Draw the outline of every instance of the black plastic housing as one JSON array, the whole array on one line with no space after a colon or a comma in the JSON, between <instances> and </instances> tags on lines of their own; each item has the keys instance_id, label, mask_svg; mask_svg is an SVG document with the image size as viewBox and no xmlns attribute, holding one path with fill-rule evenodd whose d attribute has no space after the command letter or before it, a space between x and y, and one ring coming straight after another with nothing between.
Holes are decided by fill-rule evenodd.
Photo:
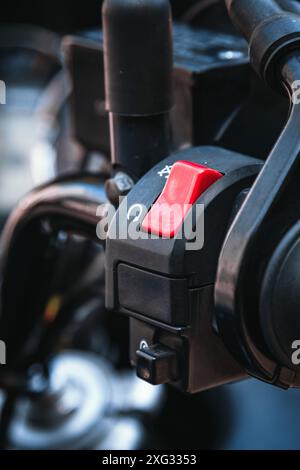
<instances>
[{"instance_id":1,"label":"black plastic housing","mask_svg":"<svg viewBox=\"0 0 300 470\"><path fill-rule=\"evenodd\" d=\"M243 377L244 373L231 357L216 334L213 328L214 304L213 300L214 284L219 255L239 194L246 188L251 186L261 167L261 161L221 149L210 147L201 147L178 152L157 165L140 180L121 204L116 219L121 212L141 204L149 209L162 191L166 181L164 170L170 168L177 160L185 160L207 166L221 172L224 176L203 194L191 210L196 221L196 205L204 204L204 244L194 249L187 249L188 233L182 238L131 239L114 233L114 220L109 229L106 246L106 304L107 308L131 317L131 360L135 364L137 360L136 352L144 341L150 348L159 344L176 352L180 366L179 380L174 384L184 390L192 393Z\"/></svg>"},{"instance_id":2,"label":"black plastic housing","mask_svg":"<svg viewBox=\"0 0 300 470\"><path fill-rule=\"evenodd\" d=\"M248 62L247 45L244 39L228 34L197 28L174 22L173 30L174 71L175 105L170 113L172 144L175 151L183 146L217 145L245 154L265 159L285 122L288 111L288 102L264 84L250 68ZM73 85L71 96L71 108L74 135L88 151L99 151L109 156L110 152L108 112L105 107L103 55L103 35L101 30L87 32L85 37L67 37L64 42L64 50ZM117 129L117 143L122 142L123 131ZM133 117L127 126L133 129L137 118ZM147 117L144 122L151 121L153 117ZM263 136L260 130L264 127Z\"/></svg>"}]
</instances>

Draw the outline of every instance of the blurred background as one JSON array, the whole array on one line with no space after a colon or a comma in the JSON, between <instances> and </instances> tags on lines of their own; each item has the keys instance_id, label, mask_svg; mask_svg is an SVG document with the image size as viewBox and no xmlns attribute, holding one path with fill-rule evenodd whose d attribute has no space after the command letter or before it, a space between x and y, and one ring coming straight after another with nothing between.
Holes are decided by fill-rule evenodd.
<instances>
[{"instance_id":1,"label":"blurred background","mask_svg":"<svg viewBox=\"0 0 300 470\"><path fill-rule=\"evenodd\" d=\"M3 447L43 449L54 448L151 449L300 449L299 423L300 419L299 391L285 392L252 380L224 387L194 396L185 396L168 387L153 388L136 379L128 364L128 326L126 318L112 318L104 309L103 251L92 243L61 232L53 248L57 274L50 287L47 308L65 318L70 318L52 339L51 350L49 390L40 397L24 394L14 398L14 406L10 410L7 390L2 393L2 423L0 427L0 443ZM86 171L106 175L110 167L110 151L107 116L105 111L100 0L51 2L43 0L12 0L1 7L0 34L0 79L6 83L6 104L0 105L0 228L20 198L32 188L63 174ZM221 0L173 0L172 4L174 19L174 47L176 102L172 118L174 149L195 145L213 144L265 159L287 116L287 103L262 85L249 66L246 45L231 26ZM36 390L41 389L39 369L30 371Z\"/></svg>"}]
</instances>

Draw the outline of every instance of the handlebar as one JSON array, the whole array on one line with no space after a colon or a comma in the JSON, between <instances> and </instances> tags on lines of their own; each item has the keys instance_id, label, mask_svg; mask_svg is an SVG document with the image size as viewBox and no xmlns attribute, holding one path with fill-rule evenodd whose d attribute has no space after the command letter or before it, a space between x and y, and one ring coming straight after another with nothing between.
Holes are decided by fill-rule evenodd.
<instances>
[{"instance_id":1,"label":"handlebar","mask_svg":"<svg viewBox=\"0 0 300 470\"><path fill-rule=\"evenodd\" d=\"M46 262L43 256L51 240L60 231L68 231L102 243L96 236L96 228L101 218L97 214L97 208L107 202L104 186L106 177L102 175L97 176L81 174L60 178L46 185L36 189L27 196L12 213L5 227L1 240L0 252L1 288L0 323L1 338L10 346L8 352L8 366L5 370L18 368L25 365L32 352L32 335L41 333L42 328L35 329L36 321L40 324L43 308L45 299L40 300L33 305L30 299L32 295L42 298L41 291L36 292L37 287L47 286L47 280L41 280L41 266Z\"/></svg>"}]
</instances>

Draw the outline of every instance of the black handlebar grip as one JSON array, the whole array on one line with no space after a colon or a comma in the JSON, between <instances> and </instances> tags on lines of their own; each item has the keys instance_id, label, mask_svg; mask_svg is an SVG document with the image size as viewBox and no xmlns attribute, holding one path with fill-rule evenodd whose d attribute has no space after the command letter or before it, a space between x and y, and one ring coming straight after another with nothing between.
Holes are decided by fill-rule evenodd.
<instances>
[{"instance_id":1,"label":"black handlebar grip","mask_svg":"<svg viewBox=\"0 0 300 470\"><path fill-rule=\"evenodd\" d=\"M107 108L111 113L130 116L149 116L168 112L173 106L173 89L172 84L173 64L172 21L170 5L168 0L105 0L103 8L104 53Z\"/></svg>"},{"instance_id":2,"label":"black handlebar grip","mask_svg":"<svg viewBox=\"0 0 300 470\"><path fill-rule=\"evenodd\" d=\"M280 4L286 9L284 10L273 0L224 0L233 23L249 42L250 59L254 68L261 77L269 84L275 88L281 87L280 74L278 69L281 65L280 59L293 50L300 47L300 16L295 13L296 9L294 4L289 3L281 1Z\"/></svg>"},{"instance_id":3,"label":"black handlebar grip","mask_svg":"<svg viewBox=\"0 0 300 470\"><path fill-rule=\"evenodd\" d=\"M225 0L225 3L232 21L236 27L245 37L249 42L253 34L257 27L263 22L272 16L281 14L282 10L274 0Z\"/></svg>"}]
</instances>

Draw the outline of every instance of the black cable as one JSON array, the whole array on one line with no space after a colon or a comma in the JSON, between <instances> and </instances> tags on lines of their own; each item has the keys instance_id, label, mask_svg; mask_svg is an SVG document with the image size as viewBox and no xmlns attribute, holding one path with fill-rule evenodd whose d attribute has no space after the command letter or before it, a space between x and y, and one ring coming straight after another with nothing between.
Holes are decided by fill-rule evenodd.
<instances>
[{"instance_id":1,"label":"black cable","mask_svg":"<svg viewBox=\"0 0 300 470\"><path fill-rule=\"evenodd\" d=\"M38 26L27 25L9 24L11 25L1 26L0 31L0 47L11 49L19 48L31 50L37 53L44 55L60 65L62 61L61 50L61 38L58 34Z\"/></svg>"},{"instance_id":2,"label":"black cable","mask_svg":"<svg viewBox=\"0 0 300 470\"><path fill-rule=\"evenodd\" d=\"M284 10L290 12L300 15L300 4L298 0L277 0L278 5Z\"/></svg>"}]
</instances>

